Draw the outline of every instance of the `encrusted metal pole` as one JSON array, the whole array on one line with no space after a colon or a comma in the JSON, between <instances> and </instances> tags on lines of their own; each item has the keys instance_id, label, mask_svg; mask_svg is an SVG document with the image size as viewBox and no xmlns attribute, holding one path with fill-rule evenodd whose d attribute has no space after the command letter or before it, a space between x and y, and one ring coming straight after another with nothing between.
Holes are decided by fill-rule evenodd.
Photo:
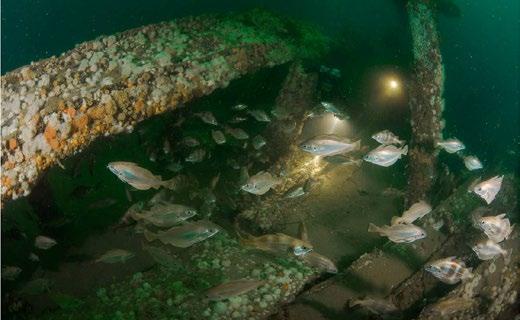
<instances>
[{"instance_id":1,"label":"encrusted metal pole","mask_svg":"<svg viewBox=\"0 0 520 320\"><path fill-rule=\"evenodd\" d=\"M274 21L282 23L280 19L267 13L253 23L243 22L248 19L247 14L193 17L141 27L83 43L57 57L52 57L12 71L1 77L2 116L1 121L2 148L1 171L1 197L3 201L27 195L46 168L88 146L95 138L132 130L135 124L147 118L176 108L181 104L199 96L208 95L216 89L226 87L231 80L264 67L270 67L288 62L294 58L296 51L291 39L280 37L270 25Z\"/></svg>"},{"instance_id":2,"label":"encrusted metal pole","mask_svg":"<svg viewBox=\"0 0 520 320\"><path fill-rule=\"evenodd\" d=\"M443 92L444 78L444 70L440 51L439 40L434 13L429 0L412 0L407 3L407 8L411 31L413 49L414 67L410 89L410 104L412 136L409 154L410 159L407 203L413 203L422 199L428 198L428 194L432 187L436 174L436 161L435 144L441 137L442 124L441 115L444 108Z\"/></svg>"}]
</instances>

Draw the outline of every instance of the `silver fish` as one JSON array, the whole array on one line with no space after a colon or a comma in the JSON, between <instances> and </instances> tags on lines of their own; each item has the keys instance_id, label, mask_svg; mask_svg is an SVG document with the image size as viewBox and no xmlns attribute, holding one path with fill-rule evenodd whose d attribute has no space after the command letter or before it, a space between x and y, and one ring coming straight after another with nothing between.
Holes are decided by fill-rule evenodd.
<instances>
[{"instance_id":1,"label":"silver fish","mask_svg":"<svg viewBox=\"0 0 520 320\"><path fill-rule=\"evenodd\" d=\"M117 263L124 263L135 256L135 254L129 251L121 249L113 249L108 251L97 259L96 262L101 262L110 264Z\"/></svg>"},{"instance_id":2,"label":"silver fish","mask_svg":"<svg viewBox=\"0 0 520 320\"><path fill-rule=\"evenodd\" d=\"M485 200L487 204L490 204L495 198L498 192L500 191L504 175L500 176L496 176L489 179L485 181L481 182L474 186L473 191L475 193Z\"/></svg>"},{"instance_id":3,"label":"silver fish","mask_svg":"<svg viewBox=\"0 0 520 320\"><path fill-rule=\"evenodd\" d=\"M232 168L236 170L240 169L240 165L239 164L235 159L229 158L227 159L226 160L226 164Z\"/></svg>"},{"instance_id":4,"label":"silver fish","mask_svg":"<svg viewBox=\"0 0 520 320\"><path fill-rule=\"evenodd\" d=\"M216 126L218 125L218 123L215 117L211 112L205 111L206 112L195 113L194 115L199 117L203 122Z\"/></svg>"},{"instance_id":5,"label":"silver fish","mask_svg":"<svg viewBox=\"0 0 520 320\"><path fill-rule=\"evenodd\" d=\"M505 250L498 244L490 239L486 240L479 241L479 242L471 248L476 253L480 260L489 260L494 258L499 255L506 257L509 255L509 251Z\"/></svg>"},{"instance_id":6,"label":"silver fish","mask_svg":"<svg viewBox=\"0 0 520 320\"><path fill-rule=\"evenodd\" d=\"M337 135L321 135L310 139L300 144L299 146L303 151L308 152L315 155L324 156L330 156L349 152L361 149L360 148L360 140L353 142L350 139L336 136Z\"/></svg>"},{"instance_id":7,"label":"silver fish","mask_svg":"<svg viewBox=\"0 0 520 320\"><path fill-rule=\"evenodd\" d=\"M53 284L54 283L50 280L43 278L38 278L30 281L25 284L18 292L19 294L24 295L37 295L41 294L45 292L49 292Z\"/></svg>"},{"instance_id":8,"label":"silver fish","mask_svg":"<svg viewBox=\"0 0 520 320\"><path fill-rule=\"evenodd\" d=\"M425 270L429 272L441 281L448 284L453 284L457 283L462 280L468 279L473 277L471 272L473 268L466 268L465 263L456 259L456 257L447 257L449 258L440 259L433 262L425 266Z\"/></svg>"},{"instance_id":9,"label":"silver fish","mask_svg":"<svg viewBox=\"0 0 520 320\"><path fill-rule=\"evenodd\" d=\"M163 153L165 154L169 154L171 151L171 145L169 141L167 140L169 139L165 139L163 143Z\"/></svg>"},{"instance_id":10,"label":"silver fish","mask_svg":"<svg viewBox=\"0 0 520 320\"><path fill-rule=\"evenodd\" d=\"M28 259L29 257L29 260L34 262L38 262L40 261L39 256L34 253L30 253Z\"/></svg>"},{"instance_id":11,"label":"silver fish","mask_svg":"<svg viewBox=\"0 0 520 320\"><path fill-rule=\"evenodd\" d=\"M232 107L232 109L236 111L240 111L246 109L247 109L247 105L243 104L238 104Z\"/></svg>"},{"instance_id":12,"label":"silver fish","mask_svg":"<svg viewBox=\"0 0 520 320\"><path fill-rule=\"evenodd\" d=\"M52 247L58 243L53 239L45 236L40 235L35 238L34 246L38 248L44 250L50 249Z\"/></svg>"},{"instance_id":13,"label":"silver fish","mask_svg":"<svg viewBox=\"0 0 520 320\"><path fill-rule=\"evenodd\" d=\"M214 301L222 300L244 294L253 290L265 284L265 281L261 280L243 279L234 280L223 283L212 288L207 291L206 294L209 300Z\"/></svg>"},{"instance_id":14,"label":"silver fish","mask_svg":"<svg viewBox=\"0 0 520 320\"><path fill-rule=\"evenodd\" d=\"M164 228L171 227L180 223L196 215L197 211L190 207L184 205L162 202L155 205L148 210L137 213L133 215L137 218L150 223L156 226Z\"/></svg>"},{"instance_id":15,"label":"silver fish","mask_svg":"<svg viewBox=\"0 0 520 320\"><path fill-rule=\"evenodd\" d=\"M221 228L217 225L207 220L201 220L196 222L190 223L177 227L173 227L168 230L156 233L151 232L145 229L144 234L145 238L149 241L159 240L164 244L170 244L176 247L185 248L189 247L196 243L203 241L213 236L220 231Z\"/></svg>"},{"instance_id":16,"label":"silver fish","mask_svg":"<svg viewBox=\"0 0 520 320\"><path fill-rule=\"evenodd\" d=\"M476 304L475 300L459 297L452 297L454 298L443 299L431 305L426 306L421 313L421 315L430 316L437 316L444 317L449 316L454 314L468 309L472 307Z\"/></svg>"},{"instance_id":17,"label":"silver fish","mask_svg":"<svg viewBox=\"0 0 520 320\"><path fill-rule=\"evenodd\" d=\"M173 162L169 164L168 164L166 168L170 171L175 172L175 173L181 171L183 168L183 166L180 161L175 161L177 162Z\"/></svg>"},{"instance_id":18,"label":"silver fish","mask_svg":"<svg viewBox=\"0 0 520 320\"><path fill-rule=\"evenodd\" d=\"M179 265L179 263L175 257L167 251L161 248L153 246L149 246L147 245L143 247L145 251L147 251L154 260L154 261L163 266L167 268L177 268Z\"/></svg>"},{"instance_id":19,"label":"silver fish","mask_svg":"<svg viewBox=\"0 0 520 320\"><path fill-rule=\"evenodd\" d=\"M139 190L147 190L151 188L157 189L161 187L169 188L173 188L173 180L167 180L163 181L161 176L154 175L148 170L143 168L132 162L110 162L106 167L117 176L121 180L127 183L133 187Z\"/></svg>"},{"instance_id":20,"label":"silver fish","mask_svg":"<svg viewBox=\"0 0 520 320\"><path fill-rule=\"evenodd\" d=\"M285 198L296 198L304 195L305 193L303 186L299 185L301 186L296 186L287 190L285 194L284 195Z\"/></svg>"},{"instance_id":21,"label":"silver fish","mask_svg":"<svg viewBox=\"0 0 520 320\"><path fill-rule=\"evenodd\" d=\"M481 217L479 220L479 228L483 230L487 237L497 243L499 243L506 239L508 239L514 227L510 225L510 222L508 218L506 218L506 214L502 214L495 216L491 216Z\"/></svg>"},{"instance_id":22,"label":"silver fish","mask_svg":"<svg viewBox=\"0 0 520 320\"><path fill-rule=\"evenodd\" d=\"M219 130L212 130L212 137L214 141L218 144L222 144L226 143L226 138L223 132Z\"/></svg>"},{"instance_id":23,"label":"silver fish","mask_svg":"<svg viewBox=\"0 0 520 320\"><path fill-rule=\"evenodd\" d=\"M475 156L467 156L463 158L464 162L466 168L471 171L476 170L482 169L483 167L483 166L479 159Z\"/></svg>"},{"instance_id":24,"label":"silver fish","mask_svg":"<svg viewBox=\"0 0 520 320\"><path fill-rule=\"evenodd\" d=\"M195 138L191 137L187 136L189 137L184 137L182 141L183 144L189 147L195 147L200 145L200 142Z\"/></svg>"},{"instance_id":25,"label":"silver fish","mask_svg":"<svg viewBox=\"0 0 520 320\"><path fill-rule=\"evenodd\" d=\"M14 281L22 271L22 269L16 266L3 266L1 269L1 279L3 280Z\"/></svg>"},{"instance_id":26,"label":"silver fish","mask_svg":"<svg viewBox=\"0 0 520 320\"><path fill-rule=\"evenodd\" d=\"M433 210L430 205L424 201L419 201L411 206L408 210L404 211L401 217L395 217L397 216L392 217L391 225L400 224L412 224L416 220L421 218Z\"/></svg>"},{"instance_id":27,"label":"silver fish","mask_svg":"<svg viewBox=\"0 0 520 320\"><path fill-rule=\"evenodd\" d=\"M232 136L236 139L240 140L244 140L249 138L249 135L243 130L239 128L233 128L227 127L226 129L226 133L230 134Z\"/></svg>"},{"instance_id":28,"label":"silver fish","mask_svg":"<svg viewBox=\"0 0 520 320\"><path fill-rule=\"evenodd\" d=\"M404 191L395 188L389 187L385 189L384 189L382 193L383 196L388 197L404 197L405 193Z\"/></svg>"},{"instance_id":29,"label":"silver fish","mask_svg":"<svg viewBox=\"0 0 520 320\"><path fill-rule=\"evenodd\" d=\"M266 143L265 139L260 135L256 135L252 140L252 144L255 150L258 150L262 148Z\"/></svg>"},{"instance_id":30,"label":"silver fish","mask_svg":"<svg viewBox=\"0 0 520 320\"><path fill-rule=\"evenodd\" d=\"M242 186L241 189L247 192L258 195L262 195L266 193L274 186L281 183L280 179L273 176L269 172L261 171L256 174L248 179L247 183Z\"/></svg>"},{"instance_id":31,"label":"silver fish","mask_svg":"<svg viewBox=\"0 0 520 320\"><path fill-rule=\"evenodd\" d=\"M360 299L354 300L349 302L349 306L351 307L359 306L369 311L374 314L379 315L386 315L393 314L399 312L399 309L392 303L386 300L370 298L366 298L364 299Z\"/></svg>"},{"instance_id":32,"label":"silver fish","mask_svg":"<svg viewBox=\"0 0 520 320\"><path fill-rule=\"evenodd\" d=\"M398 136L388 130L384 130L379 132L372 135L372 138L378 142L384 145L389 145L393 144L404 145L405 141L404 140L400 140Z\"/></svg>"},{"instance_id":33,"label":"silver fish","mask_svg":"<svg viewBox=\"0 0 520 320\"><path fill-rule=\"evenodd\" d=\"M239 116L235 116L230 120L227 122L234 124L242 122L247 120L247 118L245 117Z\"/></svg>"},{"instance_id":34,"label":"silver fish","mask_svg":"<svg viewBox=\"0 0 520 320\"><path fill-rule=\"evenodd\" d=\"M328 102L320 102L321 106L328 112L339 115L343 113L332 103Z\"/></svg>"},{"instance_id":35,"label":"silver fish","mask_svg":"<svg viewBox=\"0 0 520 320\"><path fill-rule=\"evenodd\" d=\"M185 161L189 162L196 163L203 161L206 155L206 151L204 149L200 148L199 148L190 153L185 159Z\"/></svg>"},{"instance_id":36,"label":"silver fish","mask_svg":"<svg viewBox=\"0 0 520 320\"><path fill-rule=\"evenodd\" d=\"M461 150L465 150L465 145L459 140L455 138L451 138L446 140L438 142L437 141L437 146L443 148L446 152L451 153L455 153Z\"/></svg>"},{"instance_id":37,"label":"silver fish","mask_svg":"<svg viewBox=\"0 0 520 320\"><path fill-rule=\"evenodd\" d=\"M301 257L299 258L312 267L324 272L335 274L339 271L333 261L326 257L314 251L311 251L304 255L299 256Z\"/></svg>"},{"instance_id":38,"label":"silver fish","mask_svg":"<svg viewBox=\"0 0 520 320\"><path fill-rule=\"evenodd\" d=\"M408 149L408 145L401 148L398 148L392 145L381 145L373 150L363 157L364 160L384 167L388 167L392 165L400 159L402 155L407 155Z\"/></svg>"},{"instance_id":39,"label":"silver fish","mask_svg":"<svg viewBox=\"0 0 520 320\"><path fill-rule=\"evenodd\" d=\"M267 114L264 111L260 110L251 110L247 112L256 119L255 120L259 121L260 122L270 122L271 120Z\"/></svg>"},{"instance_id":40,"label":"silver fish","mask_svg":"<svg viewBox=\"0 0 520 320\"><path fill-rule=\"evenodd\" d=\"M382 236L386 236L392 241L398 243L407 243L415 241L419 239L425 238L427 235L426 231L419 227L411 224L395 224L397 225L379 227L371 223L369 225L368 232L377 232Z\"/></svg>"}]
</instances>

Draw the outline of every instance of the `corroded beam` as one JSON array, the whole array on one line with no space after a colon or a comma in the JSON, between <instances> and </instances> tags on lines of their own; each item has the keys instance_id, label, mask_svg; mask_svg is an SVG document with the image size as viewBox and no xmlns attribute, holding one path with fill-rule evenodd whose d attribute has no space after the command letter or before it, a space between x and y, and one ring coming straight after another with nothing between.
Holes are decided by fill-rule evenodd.
<instances>
[{"instance_id":1,"label":"corroded beam","mask_svg":"<svg viewBox=\"0 0 520 320\"><path fill-rule=\"evenodd\" d=\"M260 17L247 13L237 15L193 17L141 27L79 44L73 49L59 56L36 62L8 73L1 77L2 117L1 121L2 141L2 151L1 196L3 201L28 194L40 175L50 166L84 148L97 137L132 131L135 124L149 117L177 108L180 104L227 86L230 81L257 69L282 64L294 58L296 45L284 29L284 21L264 12Z\"/></svg>"},{"instance_id":2,"label":"corroded beam","mask_svg":"<svg viewBox=\"0 0 520 320\"><path fill-rule=\"evenodd\" d=\"M411 146L409 154L410 158L407 202L414 203L428 197L436 176L436 162L435 145L441 138L442 123L441 114L444 108L443 92L444 80L444 72L435 17L429 1L409 1L407 7L412 39L414 64L414 69L410 89L410 104L412 135Z\"/></svg>"}]
</instances>

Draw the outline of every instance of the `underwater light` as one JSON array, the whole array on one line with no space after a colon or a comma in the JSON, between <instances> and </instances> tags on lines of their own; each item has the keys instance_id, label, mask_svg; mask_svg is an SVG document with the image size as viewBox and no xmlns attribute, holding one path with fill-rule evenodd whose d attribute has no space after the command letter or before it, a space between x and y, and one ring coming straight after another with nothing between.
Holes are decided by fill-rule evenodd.
<instances>
[{"instance_id":1,"label":"underwater light","mask_svg":"<svg viewBox=\"0 0 520 320\"><path fill-rule=\"evenodd\" d=\"M392 79L388 82L388 86L392 89L397 89L399 86L399 84L397 80L393 79Z\"/></svg>"}]
</instances>

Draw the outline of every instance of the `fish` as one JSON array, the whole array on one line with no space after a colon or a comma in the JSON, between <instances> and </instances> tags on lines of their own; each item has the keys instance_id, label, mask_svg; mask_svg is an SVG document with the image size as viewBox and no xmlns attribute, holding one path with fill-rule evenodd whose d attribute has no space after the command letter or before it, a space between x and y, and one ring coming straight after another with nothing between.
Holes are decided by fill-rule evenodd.
<instances>
[{"instance_id":1,"label":"fish","mask_svg":"<svg viewBox=\"0 0 520 320\"><path fill-rule=\"evenodd\" d=\"M502 255L505 259L509 255L512 249L508 251L503 249L499 244L490 239L480 241L471 248L476 253L480 260L489 260L494 258L499 255Z\"/></svg>"},{"instance_id":2,"label":"fish","mask_svg":"<svg viewBox=\"0 0 520 320\"><path fill-rule=\"evenodd\" d=\"M189 147L195 147L200 145L200 141L195 138L187 136L189 137L183 137L182 142L183 144Z\"/></svg>"},{"instance_id":3,"label":"fish","mask_svg":"<svg viewBox=\"0 0 520 320\"><path fill-rule=\"evenodd\" d=\"M255 150L259 150L260 149L267 144L264 138L260 135L256 135L251 141L253 146Z\"/></svg>"},{"instance_id":4,"label":"fish","mask_svg":"<svg viewBox=\"0 0 520 320\"><path fill-rule=\"evenodd\" d=\"M241 295L256 289L266 283L262 280L248 279L239 279L237 280L227 281L212 288L207 291L206 295L210 301L215 301L222 300Z\"/></svg>"},{"instance_id":5,"label":"fish","mask_svg":"<svg viewBox=\"0 0 520 320\"><path fill-rule=\"evenodd\" d=\"M311 178L308 178L305 182L303 186L303 190L305 193L309 193L310 192L316 188L321 184L320 180L315 179Z\"/></svg>"},{"instance_id":6,"label":"fish","mask_svg":"<svg viewBox=\"0 0 520 320\"><path fill-rule=\"evenodd\" d=\"M231 168L236 170L240 169L240 165L239 164L235 159L229 158L227 159L226 160L226 164L231 167Z\"/></svg>"},{"instance_id":7,"label":"fish","mask_svg":"<svg viewBox=\"0 0 520 320\"><path fill-rule=\"evenodd\" d=\"M473 277L472 268L466 268L465 263L459 260L454 256L449 257L437 260L425 266L425 270L431 273L435 277L441 281L448 284L455 284L462 280L469 279Z\"/></svg>"},{"instance_id":8,"label":"fish","mask_svg":"<svg viewBox=\"0 0 520 320\"><path fill-rule=\"evenodd\" d=\"M248 106L244 104L238 104L232 107L232 109L236 111L239 111L244 110L248 108Z\"/></svg>"},{"instance_id":9,"label":"fish","mask_svg":"<svg viewBox=\"0 0 520 320\"><path fill-rule=\"evenodd\" d=\"M268 172L264 171L261 171L254 175L250 177L244 185L242 185L241 189L247 192L257 195L262 195L266 193L273 187L281 183L281 179L275 177Z\"/></svg>"},{"instance_id":10,"label":"fish","mask_svg":"<svg viewBox=\"0 0 520 320\"><path fill-rule=\"evenodd\" d=\"M384 145L390 145L395 144L400 145L404 145L405 141L404 140L400 140L398 136L388 130L383 130L372 135L371 137L378 142Z\"/></svg>"},{"instance_id":11,"label":"fish","mask_svg":"<svg viewBox=\"0 0 520 320\"><path fill-rule=\"evenodd\" d=\"M363 162L363 160L359 159L355 159L352 157L347 156L342 154L337 154L337 155L325 157L323 160L327 161L329 163L336 164L344 166L355 165L359 167Z\"/></svg>"},{"instance_id":12,"label":"fish","mask_svg":"<svg viewBox=\"0 0 520 320\"><path fill-rule=\"evenodd\" d=\"M471 171L476 170L482 169L483 167L483 166L480 160L475 156L467 156L463 158L464 163L466 168Z\"/></svg>"},{"instance_id":13,"label":"fish","mask_svg":"<svg viewBox=\"0 0 520 320\"><path fill-rule=\"evenodd\" d=\"M384 189L382 193L383 196L388 197L403 197L405 196L405 192L395 188L389 187L385 189Z\"/></svg>"},{"instance_id":14,"label":"fish","mask_svg":"<svg viewBox=\"0 0 520 320\"><path fill-rule=\"evenodd\" d=\"M210 124L216 126L218 125L218 123L215 117L212 112L206 111L205 112L195 113L194 115L198 117L205 123Z\"/></svg>"},{"instance_id":15,"label":"fish","mask_svg":"<svg viewBox=\"0 0 520 320\"><path fill-rule=\"evenodd\" d=\"M176 173L181 171L183 168L183 166L181 162L179 161L175 161L177 162L172 162L166 166L166 170L167 168L168 170Z\"/></svg>"},{"instance_id":16,"label":"fish","mask_svg":"<svg viewBox=\"0 0 520 320\"><path fill-rule=\"evenodd\" d=\"M154 233L148 230L143 231L145 238L150 242L157 240L161 241L164 244L169 244L176 247L185 248L192 246L192 245L205 240L217 234L221 229L219 226L207 220L201 220L199 221L185 224L181 226L171 228L165 231Z\"/></svg>"},{"instance_id":17,"label":"fish","mask_svg":"<svg viewBox=\"0 0 520 320\"><path fill-rule=\"evenodd\" d=\"M296 198L305 195L305 193L304 189L302 185L298 185L289 189L284 195L285 198Z\"/></svg>"},{"instance_id":18,"label":"fish","mask_svg":"<svg viewBox=\"0 0 520 320\"><path fill-rule=\"evenodd\" d=\"M323 108L328 112L332 113L336 115L341 115L342 113L333 103L321 101L323 102L320 103Z\"/></svg>"},{"instance_id":19,"label":"fish","mask_svg":"<svg viewBox=\"0 0 520 320\"><path fill-rule=\"evenodd\" d=\"M454 314L471 308L476 305L475 300L461 297L453 297L451 298L443 299L433 304L426 306L421 313L421 316L437 316L444 317L449 316Z\"/></svg>"},{"instance_id":20,"label":"fish","mask_svg":"<svg viewBox=\"0 0 520 320\"><path fill-rule=\"evenodd\" d=\"M139 219L135 216L144 208L144 203L142 202L138 202L133 204L127 209L127 210L123 216L119 221L120 224L125 225L131 224L132 221L136 221Z\"/></svg>"},{"instance_id":21,"label":"fish","mask_svg":"<svg viewBox=\"0 0 520 320\"><path fill-rule=\"evenodd\" d=\"M251 110L247 112L256 120L260 122L270 122L271 120L267 114L264 111L260 110Z\"/></svg>"},{"instance_id":22,"label":"fish","mask_svg":"<svg viewBox=\"0 0 520 320\"><path fill-rule=\"evenodd\" d=\"M19 294L24 295L37 295L41 294L45 292L49 292L53 283L53 282L47 279L43 278L38 278L30 281L25 284L18 292Z\"/></svg>"},{"instance_id":23,"label":"fish","mask_svg":"<svg viewBox=\"0 0 520 320\"><path fill-rule=\"evenodd\" d=\"M400 224L412 224L416 220L421 218L433 210L428 203L422 200L411 206L408 210L404 211L401 217L395 217L397 216L392 217L391 225Z\"/></svg>"},{"instance_id":24,"label":"fish","mask_svg":"<svg viewBox=\"0 0 520 320\"><path fill-rule=\"evenodd\" d=\"M149 160L152 162L156 162L157 160L157 153L154 151L152 151L149 156Z\"/></svg>"},{"instance_id":25,"label":"fish","mask_svg":"<svg viewBox=\"0 0 520 320\"><path fill-rule=\"evenodd\" d=\"M396 243L408 243L416 241L416 240L425 238L427 235L426 231L419 227L412 224L395 224L397 225L379 227L371 223L369 225L368 232L377 232L382 236L386 236L392 241Z\"/></svg>"},{"instance_id":26,"label":"fish","mask_svg":"<svg viewBox=\"0 0 520 320\"><path fill-rule=\"evenodd\" d=\"M216 144L222 144L226 143L226 138L223 132L219 130L212 130L212 137Z\"/></svg>"},{"instance_id":27,"label":"fish","mask_svg":"<svg viewBox=\"0 0 520 320\"><path fill-rule=\"evenodd\" d=\"M506 214L502 214L495 216L491 216L481 217L479 220L479 227L488 237L490 239L497 243L499 243L509 238L510 234L511 234L514 227L510 225L510 222L508 218L506 218Z\"/></svg>"},{"instance_id":28,"label":"fish","mask_svg":"<svg viewBox=\"0 0 520 320\"><path fill-rule=\"evenodd\" d=\"M402 155L407 155L408 150L408 146L406 144L403 148L398 148L392 145L381 145L375 149L371 151L363 157L363 160L385 167L388 167L396 163L398 159L400 159Z\"/></svg>"},{"instance_id":29,"label":"fish","mask_svg":"<svg viewBox=\"0 0 520 320\"><path fill-rule=\"evenodd\" d=\"M218 183L219 183L220 179L220 172L210 180L209 188L212 190L214 190Z\"/></svg>"},{"instance_id":30,"label":"fish","mask_svg":"<svg viewBox=\"0 0 520 320\"><path fill-rule=\"evenodd\" d=\"M455 138L451 138L446 140L438 142L437 143L436 145L440 147L449 153L455 153L457 152L465 149L465 145L459 140Z\"/></svg>"},{"instance_id":31,"label":"fish","mask_svg":"<svg viewBox=\"0 0 520 320\"><path fill-rule=\"evenodd\" d=\"M386 300L375 298L365 297L367 298L353 300L349 302L349 307L354 308L352 307L358 306L369 311L374 314L379 315L385 315L394 314L399 312L399 310L393 303Z\"/></svg>"},{"instance_id":32,"label":"fish","mask_svg":"<svg viewBox=\"0 0 520 320\"><path fill-rule=\"evenodd\" d=\"M3 280L14 281L19 275L22 271L22 269L16 266L3 266L1 269L1 279Z\"/></svg>"},{"instance_id":33,"label":"fish","mask_svg":"<svg viewBox=\"0 0 520 320\"><path fill-rule=\"evenodd\" d=\"M179 263L175 257L167 251L159 247L158 247L147 245L143 246L144 250L148 252L155 262L167 268L177 268L179 267Z\"/></svg>"},{"instance_id":34,"label":"fish","mask_svg":"<svg viewBox=\"0 0 520 320\"><path fill-rule=\"evenodd\" d=\"M243 246L252 248L277 254L285 254L290 253L299 256L306 254L312 250L313 246L309 242L286 235L282 233L272 234L268 234L256 237L244 232L239 232L240 242Z\"/></svg>"},{"instance_id":35,"label":"fish","mask_svg":"<svg viewBox=\"0 0 520 320\"><path fill-rule=\"evenodd\" d=\"M333 261L323 255L320 254L315 251L311 251L306 254L300 256L300 259L310 266L319 270L323 272L334 274L338 273L338 270L336 266Z\"/></svg>"},{"instance_id":36,"label":"fish","mask_svg":"<svg viewBox=\"0 0 520 320\"><path fill-rule=\"evenodd\" d=\"M108 197L96 201L88 205L88 209L101 209L109 207L117 203L118 202L117 200L113 198Z\"/></svg>"},{"instance_id":37,"label":"fish","mask_svg":"<svg viewBox=\"0 0 520 320\"><path fill-rule=\"evenodd\" d=\"M171 145L168 139L165 139L163 143L163 153L166 154L170 154L171 150Z\"/></svg>"},{"instance_id":38,"label":"fish","mask_svg":"<svg viewBox=\"0 0 520 320\"><path fill-rule=\"evenodd\" d=\"M158 227L164 228L171 227L180 223L196 215L197 211L190 207L184 205L168 203L169 202L162 202L155 205L148 210L144 211L134 214L134 217L142 220L152 224Z\"/></svg>"},{"instance_id":39,"label":"fish","mask_svg":"<svg viewBox=\"0 0 520 320\"><path fill-rule=\"evenodd\" d=\"M30 253L28 257L30 261L37 262L39 262L40 261L39 256L34 253Z\"/></svg>"},{"instance_id":40,"label":"fish","mask_svg":"<svg viewBox=\"0 0 520 320\"><path fill-rule=\"evenodd\" d=\"M108 251L95 260L95 262L101 262L110 264L119 263L124 263L135 256L135 254L129 251L122 249L113 249Z\"/></svg>"},{"instance_id":41,"label":"fish","mask_svg":"<svg viewBox=\"0 0 520 320\"><path fill-rule=\"evenodd\" d=\"M360 140L353 142L350 139L341 137L334 135L319 135L303 142L299 145L300 149L311 154L321 156L331 156L345 153L358 150L360 149Z\"/></svg>"},{"instance_id":42,"label":"fish","mask_svg":"<svg viewBox=\"0 0 520 320\"><path fill-rule=\"evenodd\" d=\"M235 128L227 127L225 129L226 133L230 134L232 136L236 139L241 140L245 140L249 138L249 135L243 130L239 128Z\"/></svg>"},{"instance_id":43,"label":"fish","mask_svg":"<svg viewBox=\"0 0 520 320\"><path fill-rule=\"evenodd\" d=\"M498 176L498 175L486 180L481 182L477 184L473 187L473 192L478 195L483 199L489 204L493 201L500 190L504 176Z\"/></svg>"},{"instance_id":44,"label":"fish","mask_svg":"<svg viewBox=\"0 0 520 320\"><path fill-rule=\"evenodd\" d=\"M193 163L197 163L203 161L206 155L206 153L205 149L199 148L189 154L185 159L185 161Z\"/></svg>"},{"instance_id":45,"label":"fish","mask_svg":"<svg viewBox=\"0 0 520 320\"><path fill-rule=\"evenodd\" d=\"M35 238L34 245L35 247L43 250L47 250L51 248L57 244L57 241L51 238L44 236L40 235Z\"/></svg>"},{"instance_id":46,"label":"fish","mask_svg":"<svg viewBox=\"0 0 520 320\"><path fill-rule=\"evenodd\" d=\"M118 177L122 181L127 183L133 187L139 190L147 190L151 188L158 189L161 187L172 189L175 187L173 182L175 181L174 179L168 180L162 180L161 176L154 175L148 170L143 168L132 162L127 162L120 161L116 162L110 162L107 166L108 169Z\"/></svg>"},{"instance_id":47,"label":"fish","mask_svg":"<svg viewBox=\"0 0 520 320\"><path fill-rule=\"evenodd\" d=\"M240 116L236 115L238 116L234 116L231 120L227 121L232 124L234 124L242 122L247 120L247 118L246 117Z\"/></svg>"}]
</instances>

